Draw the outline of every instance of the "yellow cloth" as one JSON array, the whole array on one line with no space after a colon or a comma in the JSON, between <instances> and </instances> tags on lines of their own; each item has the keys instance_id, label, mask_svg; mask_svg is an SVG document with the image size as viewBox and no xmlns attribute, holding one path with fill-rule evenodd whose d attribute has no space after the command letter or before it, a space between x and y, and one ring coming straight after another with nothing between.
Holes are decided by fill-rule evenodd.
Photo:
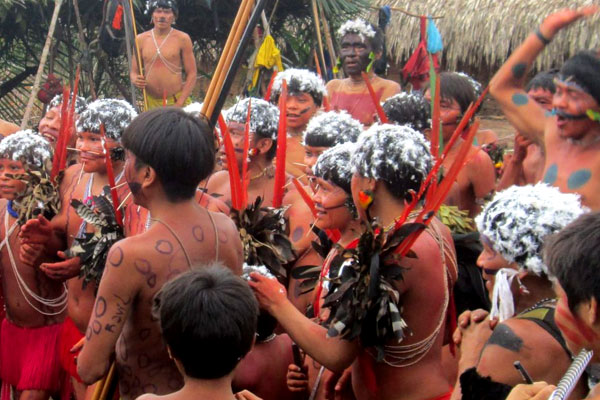
<instances>
[{"instance_id":1,"label":"yellow cloth","mask_svg":"<svg viewBox=\"0 0 600 400\"><path fill-rule=\"evenodd\" d=\"M271 69L276 65L279 72L284 70L282 63L280 50L276 46L275 42L272 36L268 34L264 39L258 52L254 65L254 71L251 88L256 87L258 80L261 66L267 69Z\"/></svg>"},{"instance_id":2,"label":"yellow cloth","mask_svg":"<svg viewBox=\"0 0 600 400\"><path fill-rule=\"evenodd\" d=\"M147 93L148 110L155 108L163 107L163 98L156 98ZM174 95L168 96L166 100L167 100L167 106L173 106L181 96L181 92L179 92ZM189 97L184 101L184 106L191 104L191 98Z\"/></svg>"}]
</instances>

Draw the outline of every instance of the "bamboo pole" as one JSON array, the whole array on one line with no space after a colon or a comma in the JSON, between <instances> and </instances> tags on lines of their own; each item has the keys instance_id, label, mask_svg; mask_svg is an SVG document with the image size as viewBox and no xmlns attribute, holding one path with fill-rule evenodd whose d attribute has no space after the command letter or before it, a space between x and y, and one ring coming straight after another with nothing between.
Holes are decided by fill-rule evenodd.
<instances>
[{"instance_id":1,"label":"bamboo pole","mask_svg":"<svg viewBox=\"0 0 600 400\"><path fill-rule=\"evenodd\" d=\"M323 43L320 26L318 8L317 4L317 0L312 0L312 9L315 26L319 48L319 52L321 57L321 59L325 73L326 75L327 69L327 65L325 61Z\"/></svg>"},{"instance_id":2,"label":"bamboo pole","mask_svg":"<svg viewBox=\"0 0 600 400\"><path fill-rule=\"evenodd\" d=\"M42 53L36 76L24 115L19 128L22 130L26 128L28 124L34 101L36 97L36 94L39 88L46 61L56 26L56 24L61 6L62 6L63 0L55 0L55 5L44 47Z\"/></svg>"},{"instance_id":3,"label":"bamboo pole","mask_svg":"<svg viewBox=\"0 0 600 400\"><path fill-rule=\"evenodd\" d=\"M73 0L73 5L75 13L77 26L78 26L78 36L81 43L85 51L89 53L89 46L85 40L83 27L80 13L78 4L78 0ZM93 75L91 70L87 70L84 68L86 72L91 95L93 100L97 99L97 96L93 79Z\"/></svg>"},{"instance_id":4,"label":"bamboo pole","mask_svg":"<svg viewBox=\"0 0 600 400\"><path fill-rule=\"evenodd\" d=\"M220 58L214 72L202 106L201 113L210 117L214 108L209 111L209 102L211 102L217 89L217 85L222 74L224 74L224 67L227 56L231 50L234 42L239 41L239 36L237 40L235 40L236 33L246 11L247 5L253 0L242 0L241 4L227 39Z\"/></svg>"},{"instance_id":5,"label":"bamboo pole","mask_svg":"<svg viewBox=\"0 0 600 400\"><path fill-rule=\"evenodd\" d=\"M128 66L130 72L132 68L132 57L133 53L131 36L132 38L132 29L131 22L130 18L124 18L125 38ZM135 86L131 80L130 81L131 99L132 103L131 104L135 107L137 107L136 90ZM123 5L124 7L128 7L128 2L124 0Z\"/></svg>"},{"instance_id":6,"label":"bamboo pole","mask_svg":"<svg viewBox=\"0 0 600 400\"><path fill-rule=\"evenodd\" d=\"M132 0L129 0L129 6L134 38L134 44L136 52L139 74L143 76L143 68L142 61L137 38L137 30L135 17L133 9L133 4ZM144 111L148 110L148 101L146 89L142 89L143 93L144 103Z\"/></svg>"},{"instance_id":7,"label":"bamboo pole","mask_svg":"<svg viewBox=\"0 0 600 400\"><path fill-rule=\"evenodd\" d=\"M215 109L215 106L219 96L216 94L221 92L227 73L231 67L231 64L241 38L249 19L254 4L254 0L247 0L242 4L243 8L240 23L236 26L232 27L233 38L228 53L224 53L221 57L225 57L221 71L215 71L220 72L214 87L213 95L210 97L206 97L205 102L209 102L205 115L210 118L211 118ZM215 78L213 75L213 81Z\"/></svg>"},{"instance_id":8,"label":"bamboo pole","mask_svg":"<svg viewBox=\"0 0 600 400\"><path fill-rule=\"evenodd\" d=\"M337 58L337 56L333 42L330 26L327 20L322 6L318 8L321 14L321 19L323 26L325 41L330 55L331 65L335 65L335 61ZM338 78L342 77L339 71L338 74L334 74Z\"/></svg>"}]
</instances>

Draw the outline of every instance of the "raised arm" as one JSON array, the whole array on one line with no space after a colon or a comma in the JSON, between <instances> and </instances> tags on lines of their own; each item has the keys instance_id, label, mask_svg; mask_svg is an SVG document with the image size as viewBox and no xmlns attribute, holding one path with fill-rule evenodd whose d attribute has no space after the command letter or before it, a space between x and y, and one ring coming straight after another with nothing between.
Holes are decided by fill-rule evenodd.
<instances>
[{"instance_id":1,"label":"raised arm","mask_svg":"<svg viewBox=\"0 0 600 400\"><path fill-rule=\"evenodd\" d=\"M524 89L525 79L527 74L536 58L545 47L561 29L569 25L580 18L594 13L598 7L590 6L576 10L568 9L562 10L547 17L537 29L531 34L526 39L513 53L492 79L490 83L490 93L499 103L508 120L524 136L542 145L546 118L548 117L542 107L529 99Z\"/></svg>"},{"instance_id":2,"label":"raised arm","mask_svg":"<svg viewBox=\"0 0 600 400\"><path fill-rule=\"evenodd\" d=\"M137 278L138 274L132 274L133 268L133 258L129 253L126 245L121 242L114 245L109 252L104 272L99 286L93 311L86 331L85 342L82 350L77 359L78 372L82 380L87 384L91 384L99 380L108 371L117 340L130 313L139 285Z\"/></svg>"},{"instance_id":3,"label":"raised arm","mask_svg":"<svg viewBox=\"0 0 600 400\"><path fill-rule=\"evenodd\" d=\"M194 55L192 42L188 34L183 34L182 57L183 65L186 75L186 79L183 86L180 98L177 101L176 106L182 107L185 101L190 95L196 82L197 72L196 63Z\"/></svg>"},{"instance_id":4,"label":"raised arm","mask_svg":"<svg viewBox=\"0 0 600 400\"><path fill-rule=\"evenodd\" d=\"M254 291L261 306L274 316L295 343L314 359L328 369L337 372L342 372L350 365L358 355L359 347L357 340L353 342L338 338L326 338L327 329L305 317L289 300L284 287L274 279L270 279L254 272L251 276L253 280L248 283Z\"/></svg>"}]
</instances>

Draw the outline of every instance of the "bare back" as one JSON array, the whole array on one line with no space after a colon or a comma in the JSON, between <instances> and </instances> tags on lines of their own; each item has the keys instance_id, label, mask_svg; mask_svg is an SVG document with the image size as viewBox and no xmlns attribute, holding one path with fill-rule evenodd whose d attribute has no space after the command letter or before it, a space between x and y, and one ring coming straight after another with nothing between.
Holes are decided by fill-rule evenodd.
<instances>
[{"instance_id":1,"label":"bare back","mask_svg":"<svg viewBox=\"0 0 600 400\"><path fill-rule=\"evenodd\" d=\"M157 321L151 314L153 299L165 282L190 269L218 261L240 275L243 257L240 237L233 223L226 215L210 213L196 206L193 212L168 221L154 220L148 231L142 234L124 239L111 248L106 267L99 289L93 316L86 335L86 346L92 346L91 354L111 354L116 349L116 358L120 379L120 394L125 399L135 398L144 393L167 394L182 388L183 381L173 362L168 355L162 339ZM102 361L102 370L107 370L109 357ZM94 360L81 360L84 364L93 366Z\"/></svg>"},{"instance_id":2,"label":"bare back","mask_svg":"<svg viewBox=\"0 0 600 400\"><path fill-rule=\"evenodd\" d=\"M445 338L446 324L446 313L449 290L456 278L454 249L449 231L438 221L434 220L435 228L446 241L448 246L445 252L445 263L442 262L442 252L437 238L427 231L420 236L412 248L418 256L416 260L404 259L403 264L409 268L403 273L404 280L395 284L401 294L402 314L408 326L407 336L399 345L404 346L418 343L433 335L430 349L417 354L413 358L401 362L386 354L386 362L376 363L371 355L359 356L353 365L353 388L358 399L370 399L371 395L365 382L369 381L365 372L372 368L377 378L378 398L410 400L420 400L434 398L448 392L450 388L442 362L442 346Z\"/></svg>"}]
</instances>

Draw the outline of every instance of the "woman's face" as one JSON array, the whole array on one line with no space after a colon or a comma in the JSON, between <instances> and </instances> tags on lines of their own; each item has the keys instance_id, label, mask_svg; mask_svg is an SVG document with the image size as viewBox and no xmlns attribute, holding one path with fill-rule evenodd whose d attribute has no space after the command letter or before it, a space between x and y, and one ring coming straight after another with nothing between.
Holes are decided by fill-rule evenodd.
<instances>
[{"instance_id":1,"label":"woman's face","mask_svg":"<svg viewBox=\"0 0 600 400\"><path fill-rule=\"evenodd\" d=\"M321 229L343 229L353 218L351 213L347 206L347 201L348 195L341 187L337 186L331 182L317 177L311 177L311 185L314 192L313 199L315 203L315 207L317 212L317 218L316 225Z\"/></svg>"}]
</instances>

